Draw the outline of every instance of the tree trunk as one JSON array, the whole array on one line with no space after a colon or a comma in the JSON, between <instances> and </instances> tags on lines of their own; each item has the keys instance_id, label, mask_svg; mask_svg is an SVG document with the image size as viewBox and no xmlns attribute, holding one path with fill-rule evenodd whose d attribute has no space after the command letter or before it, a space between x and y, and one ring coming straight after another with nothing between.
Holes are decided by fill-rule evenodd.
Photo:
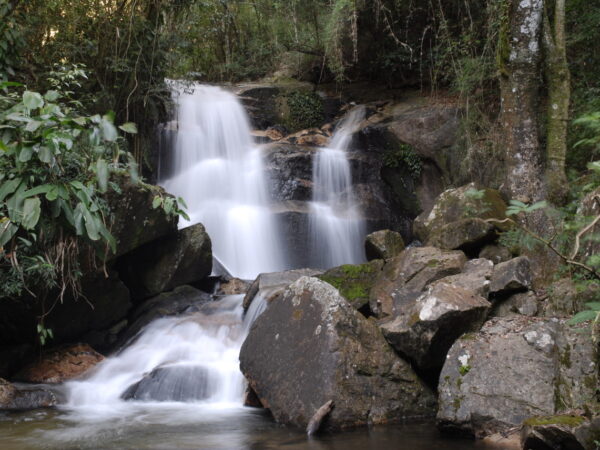
<instances>
[{"instance_id":1,"label":"tree trunk","mask_svg":"<svg viewBox=\"0 0 600 450\"><path fill-rule=\"evenodd\" d=\"M570 75L566 53L565 24L565 0L556 0L553 25L552 27L546 10L544 14L544 40L546 76L548 87L547 135L546 162L546 178L548 194L548 199L555 204L564 204L568 193L568 188L565 170L565 163L567 144L567 129L569 116L570 96Z\"/></svg>"},{"instance_id":2,"label":"tree trunk","mask_svg":"<svg viewBox=\"0 0 600 450\"><path fill-rule=\"evenodd\" d=\"M542 163L543 159L540 149L538 122L538 107L539 81L541 57L540 41L542 29L542 16L544 8L544 0L506 0L507 13L500 37L499 50L499 61L501 96L502 101L500 118L506 146L506 178L504 190L509 197L528 203L544 198Z\"/></svg>"}]
</instances>

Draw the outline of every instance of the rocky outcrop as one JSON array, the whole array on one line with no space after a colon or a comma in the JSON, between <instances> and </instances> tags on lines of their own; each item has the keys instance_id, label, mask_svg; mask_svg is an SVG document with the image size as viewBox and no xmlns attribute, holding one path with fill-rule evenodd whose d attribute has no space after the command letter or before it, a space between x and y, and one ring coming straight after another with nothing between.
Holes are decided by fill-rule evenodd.
<instances>
[{"instance_id":1,"label":"rocky outcrop","mask_svg":"<svg viewBox=\"0 0 600 450\"><path fill-rule=\"evenodd\" d=\"M531 264L529 258L522 256L497 265L494 268L490 282L490 293L498 295L506 294L512 292L529 289L532 285L532 277Z\"/></svg>"},{"instance_id":2,"label":"rocky outcrop","mask_svg":"<svg viewBox=\"0 0 600 450\"><path fill-rule=\"evenodd\" d=\"M342 296L356 309L366 316L370 315L369 301L370 297L370 292L384 264L382 260L375 260L368 263L357 265L343 265L329 270L317 277L330 284L337 289Z\"/></svg>"},{"instance_id":3,"label":"rocky outcrop","mask_svg":"<svg viewBox=\"0 0 600 450\"><path fill-rule=\"evenodd\" d=\"M153 401L186 401L186 402L203 400L209 397L212 393L210 388L211 386L210 373L206 368L198 366L180 366L175 365L169 366L158 367L131 386L121 395L121 399L128 400Z\"/></svg>"},{"instance_id":4,"label":"rocky outcrop","mask_svg":"<svg viewBox=\"0 0 600 450\"><path fill-rule=\"evenodd\" d=\"M183 285L170 292L163 293L144 302L135 309L131 315L131 325L120 335L119 342L122 345L126 343L133 338L147 325L158 318L178 315L189 312L196 312L204 304L212 300L210 295L190 286Z\"/></svg>"},{"instance_id":5,"label":"rocky outcrop","mask_svg":"<svg viewBox=\"0 0 600 450\"><path fill-rule=\"evenodd\" d=\"M595 349L589 335L582 335L559 321L520 317L495 318L487 322L479 332L463 335L450 349L440 377L438 423L442 429L460 430L465 433L482 436L520 425L527 418L534 415L553 415L570 408L581 407L585 402L593 401L598 384L598 369Z\"/></svg>"},{"instance_id":6,"label":"rocky outcrop","mask_svg":"<svg viewBox=\"0 0 600 450\"><path fill-rule=\"evenodd\" d=\"M407 363L398 358L386 342L375 324L361 316L332 286L315 278L303 277L289 286L281 298L271 304L256 321L242 347L240 355L240 368L265 407L269 409L278 422L305 428L310 419L321 406L332 399L335 406L324 424L325 428L332 429L396 420L407 417L430 414L435 401L433 396L417 377Z\"/></svg>"},{"instance_id":7,"label":"rocky outcrop","mask_svg":"<svg viewBox=\"0 0 600 450\"><path fill-rule=\"evenodd\" d=\"M597 444L600 433L600 417L596 417L591 420L583 416L573 415L558 415L554 416L533 417L526 420L523 425L521 432L521 436L522 448L528 450L553 450L558 449L581 450L593 450L598 448Z\"/></svg>"},{"instance_id":8,"label":"rocky outcrop","mask_svg":"<svg viewBox=\"0 0 600 450\"><path fill-rule=\"evenodd\" d=\"M62 347L46 352L37 360L20 370L14 377L15 380L31 383L58 384L79 377L102 361L105 358L88 345L84 344L77 344Z\"/></svg>"},{"instance_id":9,"label":"rocky outcrop","mask_svg":"<svg viewBox=\"0 0 600 450\"><path fill-rule=\"evenodd\" d=\"M399 352L409 358L420 370L440 370L445 361L447 352L456 339L465 333L479 330L485 319L490 308L490 303L484 298L462 288L441 282L438 282L416 300L413 306L404 310L393 319L381 325L383 333L388 342Z\"/></svg>"},{"instance_id":10,"label":"rocky outcrop","mask_svg":"<svg viewBox=\"0 0 600 450\"><path fill-rule=\"evenodd\" d=\"M132 252L121 260L119 266L121 275L131 291L134 299L144 299L172 289L178 286L199 281L210 275L212 267L212 258L211 241L202 224L196 224L145 245Z\"/></svg>"},{"instance_id":11,"label":"rocky outcrop","mask_svg":"<svg viewBox=\"0 0 600 450\"><path fill-rule=\"evenodd\" d=\"M411 304L422 292L428 284L447 276L457 274L461 272L466 262L466 256L460 251L445 251L431 247L414 247L405 250L398 256L387 261L370 294L370 308L374 315L380 318L391 315L396 311L400 311L403 304Z\"/></svg>"},{"instance_id":12,"label":"rocky outcrop","mask_svg":"<svg viewBox=\"0 0 600 450\"><path fill-rule=\"evenodd\" d=\"M117 242L117 253L112 257L118 257L142 245L166 235L176 232L177 228L178 216L166 214L162 208L153 208L152 203L156 196L166 197L170 196L160 187L139 182L134 182L128 177L122 176L119 182L120 194L112 190L107 194L107 199L111 212L110 230Z\"/></svg>"},{"instance_id":13,"label":"rocky outcrop","mask_svg":"<svg viewBox=\"0 0 600 450\"><path fill-rule=\"evenodd\" d=\"M5 410L19 411L20 410L29 410L56 406L57 402L56 396L50 391L46 389L34 387L28 388L18 388L12 384L5 380L0 378L0 411Z\"/></svg>"},{"instance_id":14,"label":"rocky outcrop","mask_svg":"<svg viewBox=\"0 0 600 450\"><path fill-rule=\"evenodd\" d=\"M405 247L401 234L394 231L388 230L380 230L367 235L365 239L365 249L367 260L373 260L380 259L385 260L397 256Z\"/></svg>"},{"instance_id":15,"label":"rocky outcrop","mask_svg":"<svg viewBox=\"0 0 600 450\"><path fill-rule=\"evenodd\" d=\"M438 197L430 210L426 210L416 218L413 227L415 235L423 242L427 242L433 231L438 230L451 223L470 218L503 220L505 216L506 206L498 191L490 189L477 190L475 184L472 183L459 188L446 190Z\"/></svg>"},{"instance_id":16,"label":"rocky outcrop","mask_svg":"<svg viewBox=\"0 0 600 450\"><path fill-rule=\"evenodd\" d=\"M220 284L217 293L219 295L237 295L246 294L250 286L249 282L242 280L238 278L232 278L226 281L225 281Z\"/></svg>"}]
</instances>

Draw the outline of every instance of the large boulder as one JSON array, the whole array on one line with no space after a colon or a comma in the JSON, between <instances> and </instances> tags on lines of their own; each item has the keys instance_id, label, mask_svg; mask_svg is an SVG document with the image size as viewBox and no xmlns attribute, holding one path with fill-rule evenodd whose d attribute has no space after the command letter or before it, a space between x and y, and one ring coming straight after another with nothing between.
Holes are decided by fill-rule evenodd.
<instances>
[{"instance_id":1,"label":"large boulder","mask_svg":"<svg viewBox=\"0 0 600 450\"><path fill-rule=\"evenodd\" d=\"M408 308L392 320L381 325L384 336L395 349L410 359L420 370L440 370L445 361L447 352L458 337L467 332L478 331L485 320L491 304L484 298L462 288L439 282L429 288L427 292L420 296L411 308Z\"/></svg>"},{"instance_id":2,"label":"large boulder","mask_svg":"<svg viewBox=\"0 0 600 450\"><path fill-rule=\"evenodd\" d=\"M394 231L388 230L380 230L367 235L365 239L365 251L368 260L382 259L385 260L397 256L405 247L401 234Z\"/></svg>"},{"instance_id":3,"label":"large boulder","mask_svg":"<svg viewBox=\"0 0 600 450\"><path fill-rule=\"evenodd\" d=\"M440 376L438 423L441 428L482 436L505 430L520 425L527 418L534 415L552 415L571 408L581 407L585 403L594 401L598 384L598 371L595 347L589 334L583 334L566 326L561 321L521 317L494 318L487 322L480 332L467 334L457 340L450 350Z\"/></svg>"},{"instance_id":4,"label":"large boulder","mask_svg":"<svg viewBox=\"0 0 600 450\"><path fill-rule=\"evenodd\" d=\"M512 254L509 249L503 246L499 245L490 244L485 246L479 253L479 258L489 259L495 264L505 262L513 258Z\"/></svg>"},{"instance_id":5,"label":"large boulder","mask_svg":"<svg viewBox=\"0 0 600 450\"><path fill-rule=\"evenodd\" d=\"M598 449L598 439L600 436L600 417L596 417L591 420L587 417L575 415L565 415L533 417L526 420L523 425L521 433L522 448L528 450L553 450L557 449L580 450L594 450Z\"/></svg>"},{"instance_id":6,"label":"large boulder","mask_svg":"<svg viewBox=\"0 0 600 450\"><path fill-rule=\"evenodd\" d=\"M490 260L479 258L470 260L464 265L462 273L445 277L431 284L433 286L439 283L449 284L472 292L487 299L489 291L490 281L493 271L494 265Z\"/></svg>"},{"instance_id":7,"label":"large boulder","mask_svg":"<svg viewBox=\"0 0 600 450\"><path fill-rule=\"evenodd\" d=\"M130 288L134 299L141 299L150 297L179 286L199 281L209 276L212 269L212 258L211 241L202 224L196 224L147 244L124 257L120 263L121 275Z\"/></svg>"},{"instance_id":8,"label":"large boulder","mask_svg":"<svg viewBox=\"0 0 600 450\"><path fill-rule=\"evenodd\" d=\"M384 264L382 260L375 260L368 263L357 265L343 265L329 270L317 277L335 287L339 292L354 308L358 310L366 316L370 315L369 302L370 296L370 292Z\"/></svg>"},{"instance_id":9,"label":"large boulder","mask_svg":"<svg viewBox=\"0 0 600 450\"><path fill-rule=\"evenodd\" d=\"M156 196L165 197L169 196L163 188L141 182L135 182L126 176L122 176L119 181L120 193L112 190L107 194L107 201L111 210L110 223L110 230L117 242L117 253L112 257L118 257L153 240L177 231L178 215L168 214L161 208L153 208L152 204Z\"/></svg>"},{"instance_id":10,"label":"large boulder","mask_svg":"<svg viewBox=\"0 0 600 450\"><path fill-rule=\"evenodd\" d=\"M0 378L0 411L5 410L19 411L20 410L28 410L51 407L57 405L57 399L53 392L46 389L37 387L25 388L19 388L5 380Z\"/></svg>"},{"instance_id":11,"label":"large boulder","mask_svg":"<svg viewBox=\"0 0 600 450\"><path fill-rule=\"evenodd\" d=\"M157 296L147 300L138 306L131 315L131 325L119 336L119 344L123 345L133 338L147 325L155 320L163 317L174 316L185 313L198 311L202 305L212 300L212 297L208 294L190 286L185 285L179 287L172 291L160 294Z\"/></svg>"},{"instance_id":12,"label":"large boulder","mask_svg":"<svg viewBox=\"0 0 600 450\"><path fill-rule=\"evenodd\" d=\"M46 352L38 359L20 370L14 377L15 380L32 383L58 384L80 376L95 366L105 358L88 345L84 344L77 344L65 346Z\"/></svg>"},{"instance_id":13,"label":"large boulder","mask_svg":"<svg viewBox=\"0 0 600 450\"><path fill-rule=\"evenodd\" d=\"M527 291L514 294L507 298L494 302L494 306L491 315L497 317L504 317L516 314L527 316L537 316L540 309L540 303L535 293L531 291Z\"/></svg>"},{"instance_id":14,"label":"large boulder","mask_svg":"<svg viewBox=\"0 0 600 450\"><path fill-rule=\"evenodd\" d=\"M524 255L496 265L493 271L490 282L490 294L501 295L517 291L528 290L532 285L532 277L531 264L529 258Z\"/></svg>"},{"instance_id":15,"label":"large boulder","mask_svg":"<svg viewBox=\"0 0 600 450\"><path fill-rule=\"evenodd\" d=\"M413 227L415 235L425 243L434 230L438 230L448 224L469 218L490 219L496 219L501 220L505 218L506 205L498 191L490 189L476 190L476 185L472 183L459 188L449 189L440 194L432 208L425 211L416 218Z\"/></svg>"},{"instance_id":16,"label":"large boulder","mask_svg":"<svg viewBox=\"0 0 600 450\"><path fill-rule=\"evenodd\" d=\"M306 428L310 419L321 406L332 399L335 405L324 426L333 429L397 420L409 417L429 415L435 403L433 395L419 379L407 363L398 357L386 342L376 325L362 316L329 284L312 277L302 277L288 287L282 297L273 302L253 325L240 353L240 367L262 404L269 409L278 422Z\"/></svg>"},{"instance_id":17,"label":"large boulder","mask_svg":"<svg viewBox=\"0 0 600 450\"><path fill-rule=\"evenodd\" d=\"M494 225L479 218L467 218L446 224L439 228L431 231L426 244L430 246L451 250L460 249L469 254L477 255L482 247L496 238L496 233Z\"/></svg>"},{"instance_id":18,"label":"large boulder","mask_svg":"<svg viewBox=\"0 0 600 450\"><path fill-rule=\"evenodd\" d=\"M370 294L370 308L374 315L380 318L394 314L394 311L402 309L402 305L411 303L420 295L427 285L442 278L460 273L466 262L466 257L462 251L445 251L431 247L414 247L405 250L398 256L387 261Z\"/></svg>"}]
</instances>

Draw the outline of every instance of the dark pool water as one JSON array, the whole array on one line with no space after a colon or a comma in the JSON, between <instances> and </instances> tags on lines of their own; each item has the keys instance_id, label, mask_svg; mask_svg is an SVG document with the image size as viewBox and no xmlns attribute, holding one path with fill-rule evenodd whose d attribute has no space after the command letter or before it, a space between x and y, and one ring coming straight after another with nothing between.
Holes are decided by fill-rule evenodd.
<instances>
[{"instance_id":1,"label":"dark pool water","mask_svg":"<svg viewBox=\"0 0 600 450\"><path fill-rule=\"evenodd\" d=\"M442 450L497 449L472 440L456 439L441 435L432 422L399 424L373 427L332 434L322 434L309 439L301 430L280 426L274 423L265 411L247 408L206 408L198 405L173 404L136 404L122 411L74 410L48 410L23 413L0 413L0 450L43 449L240 449L248 450L269 449L306 449L357 450L372 449L425 450L438 449Z\"/></svg>"}]
</instances>

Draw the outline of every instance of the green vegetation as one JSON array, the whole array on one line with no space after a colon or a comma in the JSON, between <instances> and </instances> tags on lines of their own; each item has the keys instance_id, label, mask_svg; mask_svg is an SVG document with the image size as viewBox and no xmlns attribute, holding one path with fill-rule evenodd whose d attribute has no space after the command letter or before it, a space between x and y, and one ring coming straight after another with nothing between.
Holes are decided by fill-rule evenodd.
<instances>
[{"instance_id":1,"label":"green vegetation","mask_svg":"<svg viewBox=\"0 0 600 450\"><path fill-rule=\"evenodd\" d=\"M534 417L527 419L522 423L527 426L533 426L556 425L566 425L570 427L575 427L581 425L585 420L585 418L580 416L560 415L554 416L548 416Z\"/></svg>"},{"instance_id":2,"label":"green vegetation","mask_svg":"<svg viewBox=\"0 0 600 450\"><path fill-rule=\"evenodd\" d=\"M397 168L401 167L406 168L414 179L418 179L421 174L423 164L420 157L409 144L400 144L396 149L388 149L383 155L383 161L385 166L391 168Z\"/></svg>"},{"instance_id":3,"label":"green vegetation","mask_svg":"<svg viewBox=\"0 0 600 450\"><path fill-rule=\"evenodd\" d=\"M296 90L291 92L285 96L287 107L289 111L288 115L288 119L285 125L292 130L297 130L311 128L320 126L323 123L324 117L322 100L316 92L305 92Z\"/></svg>"}]
</instances>

